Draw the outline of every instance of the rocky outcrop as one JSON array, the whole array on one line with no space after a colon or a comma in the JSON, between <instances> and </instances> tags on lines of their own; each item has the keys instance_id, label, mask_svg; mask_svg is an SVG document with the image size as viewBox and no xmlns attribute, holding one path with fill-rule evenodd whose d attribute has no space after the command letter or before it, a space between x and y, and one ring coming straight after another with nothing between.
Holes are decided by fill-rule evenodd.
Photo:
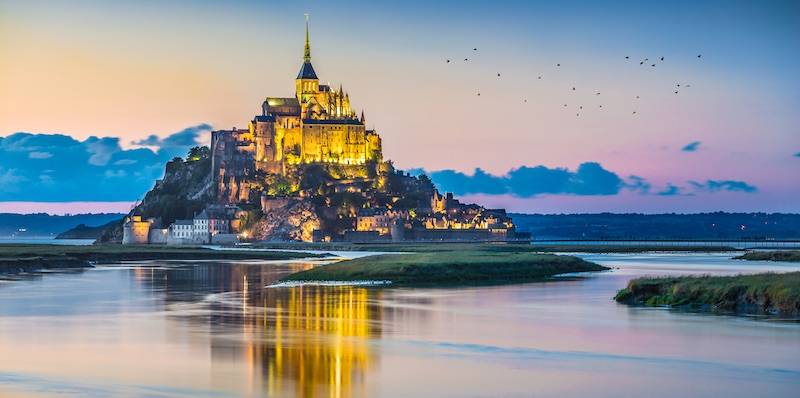
<instances>
[{"instance_id":1,"label":"rocky outcrop","mask_svg":"<svg viewBox=\"0 0 800 398\"><path fill-rule=\"evenodd\" d=\"M252 228L253 239L258 240L282 241L293 240L312 241L312 232L320 228L320 220L313 204L307 201L299 200L288 200L284 206L274 207L272 209L257 220Z\"/></svg>"},{"instance_id":2,"label":"rocky outcrop","mask_svg":"<svg viewBox=\"0 0 800 398\"><path fill-rule=\"evenodd\" d=\"M211 192L212 188L210 170L210 158L207 147L194 148L185 162L182 158L176 158L166 164L164 177L156 182L154 187L146 194L144 198L131 212L142 216L143 219L155 219L160 221L162 225L169 225L177 219L187 219L203 210L212 197ZM103 230L95 243L122 243L122 225L121 221L111 225Z\"/></svg>"},{"instance_id":3,"label":"rocky outcrop","mask_svg":"<svg viewBox=\"0 0 800 398\"><path fill-rule=\"evenodd\" d=\"M97 239L102 236L103 232L107 229L116 227L116 225L120 223L120 220L115 220L99 226L88 226L85 224L80 224L75 227L61 233L57 235L55 239Z\"/></svg>"}]
</instances>

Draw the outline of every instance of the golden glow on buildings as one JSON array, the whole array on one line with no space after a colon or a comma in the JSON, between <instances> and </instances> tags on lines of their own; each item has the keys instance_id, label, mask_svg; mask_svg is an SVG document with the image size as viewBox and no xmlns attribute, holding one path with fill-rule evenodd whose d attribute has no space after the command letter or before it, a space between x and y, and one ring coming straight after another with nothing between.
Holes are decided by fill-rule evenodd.
<instances>
[{"instance_id":1,"label":"golden glow on buildings","mask_svg":"<svg viewBox=\"0 0 800 398\"><path fill-rule=\"evenodd\" d=\"M259 170L274 173L283 173L286 165L294 165L312 163L322 163L346 165L362 165L368 162L382 162L382 145L380 136L373 130L367 130L363 110L359 117L351 107L349 94L341 87L334 89L328 85L321 85L311 63L310 44L307 30L303 64L295 81L295 97L267 97L262 104L262 112L249 122L247 129L220 130L212 133L212 157L216 148L235 147L237 152L249 153L255 161L255 167Z\"/></svg>"}]
</instances>

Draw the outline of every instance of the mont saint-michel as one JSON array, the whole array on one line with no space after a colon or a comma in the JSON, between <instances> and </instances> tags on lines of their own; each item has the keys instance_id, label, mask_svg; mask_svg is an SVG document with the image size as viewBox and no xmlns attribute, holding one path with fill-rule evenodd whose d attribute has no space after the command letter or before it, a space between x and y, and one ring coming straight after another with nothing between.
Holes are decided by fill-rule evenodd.
<instances>
[{"instance_id":1,"label":"mont saint-michel","mask_svg":"<svg viewBox=\"0 0 800 398\"><path fill-rule=\"evenodd\" d=\"M247 123L247 127L212 131L210 148L197 146L184 160L177 158L167 164L165 175L124 220L121 230L108 231L103 240L134 244L181 244L230 243L238 241L336 241L359 242L443 241L526 241L530 236L516 232L513 222L503 209L488 209L478 205L461 203L450 193L439 192L426 175L414 176L394 168L392 162L383 158L381 138L378 131L368 128L364 110L357 112L352 105L350 95L340 84L338 88L322 84L313 65L308 26L306 22L303 60L295 82L295 94L289 97L265 97L258 113Z\"/></svg>"}]
</instances>

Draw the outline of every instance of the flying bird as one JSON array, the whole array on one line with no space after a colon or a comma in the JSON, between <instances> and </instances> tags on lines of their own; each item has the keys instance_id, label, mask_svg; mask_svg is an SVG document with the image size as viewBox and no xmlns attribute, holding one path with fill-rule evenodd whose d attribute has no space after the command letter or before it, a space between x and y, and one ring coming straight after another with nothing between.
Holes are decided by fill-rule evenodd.
<instances>
[{"instance_id":1,"label":"flying bird","mask_svg":"<svg viewBox=\"0 0 800 398\"><path fill-rule=\"evenodd\" d=\"M465 58L464 60L465 62L468 61L468 58Z\"/></svg>"},{"instance_id":2,"label":"flying bird","mask_svg":"<svg viewBox=\"0 0 800 398\"><path fill-rule=\"evenodd\" d=\"M654 67L657 65L653 64L650 66Z\"/></svg>"},{"instance_id":3,"label":"flying bird","mask_svg":"<svg viewBox=\"0 0 800 398\"><path fill-rule=\"evenodd\" d=\"M675 94L678 94L679 91L675 90L677 91L674 91Z\"/></svg>"},{"instance_id":4,"label":"flying bird","mask_svg":"<svg viewBox=\"0 0 800 398\"><path fill-rule=\"evenodd\" d=\"M640 65L643 65L644 63L644 61L642 61L641 60Z\"/></svg>"},{"instance_id":5,"label":"flying bird","mask_svg":"<svg viewBox=\"0 0 800 398\"><path fill-rule=\"evenodd\" d=\"M604 105L599 105L599 108L602 108L603 106Z\"/></svg>"},{"instance_id":6,"label":"flying bird","mask_svg":"<svg viewBox=\"0 0 800 398\"><path fill-rule=\"evenodd\" d=\"M631 113L635 115L635 114L638 112L634 111Z\"/></svg>"},{"instance_id":7,"label":"flying bird","mask_svg":"<svg viewBox=\"0 0 800 398\"><path fill-rule=\"evenodd\" d=\"M598 92L597 91L596 95L600 95L602 93Z\"/></svg>"},{"instance_id":8,"label":"flying bird","mask_svg":"<svg viewBox=\"0 0 800 398\"><path fill-rule=\"evenodd\" d=\"M555 66L559 67L562 65L559 63Z\"/></svg>"},{"instance_id":9,"label":"flying bird","mask_svg":"<svg viewBox=\"0 0 800 398\"><path fill-rule=\"evenodd\" d=\"M502 75L499 73L497 73L497 77L500 77Z\"/></svg>"},{"instance_id":10,"label":"flying bird","mask_svg":"<svg viewBox=\"0 0 800 398\"><path fill-rule=\"evenodd\" d=\"M629 59L630 57L629 56L625 56L625 59Z\"/></svg>"},{"instance_id":11,"label":"flying bird","mask_svg":"<svg viewBox=\"0 0 800 398\"><path fill-rule=\"evenodd\" d=\"M641 97L637 95L636 98L637 99L639 99Z\"/></svg>"},{"instance_id":12,"label":"flying bird","mask_svg":"<svg viewBox=\"0 0 800 398\"><path fill-rule=\"evenodd\" d=\"M473 48L473 51L477 51L477 48Z\"/></svg>"},{"instance_id":13,"label":"flying bird","mask_svg":"<svg viewBox=\"0 0 800 398\"><path fill-rule=\"evenodd\" d=\"M663 57L660 57L660 61L664 61L665 57L661 56Z\"/></svg>"},{"instance_id":14,"label":"flying bird","mask_svg":"<svg viewBox=\"0 0 800 398\"><path fill-rule=\"evenodd\" d=\"M448 59L447 58L446 63L450 63L450 59Z\"/></svg>"},{"instance_id":15,"label":"flying bird","mask_svg":"<svg viewBox=\"0 0 800 398\"><path fill-rule=\"evenodd\" d=\"M542 76L538 76L538 79L542 79Z\"/></svg>"},{"instance_id":16,"label":"flying bird","mask_svg":"<svg viewBox=\"0 0 800 398\"><path fill-rule=\"evenodd\" d=\"M575 91L577 89L574 87L572 87L572 91Z\"/></svg>"},{"instance_id":17,"label":"flying bird","mask_svg":"<svg viewBox=\"0 0 800 398\"><path fill-rule=\"evenodd\" d=\"M698 53L697 58L701 58L701 54L699 54Z\"/></svg>"}]
</instances>

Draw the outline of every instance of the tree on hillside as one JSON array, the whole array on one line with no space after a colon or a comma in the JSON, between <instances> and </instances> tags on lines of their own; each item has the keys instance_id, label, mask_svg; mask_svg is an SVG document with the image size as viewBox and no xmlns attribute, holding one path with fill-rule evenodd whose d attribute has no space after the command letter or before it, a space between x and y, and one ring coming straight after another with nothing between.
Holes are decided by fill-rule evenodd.
<instances>
[{"instance_id":1,"label":"tree on hillside","mask_svg":"<svg viewBox=\"0 0 800 398\"><path fill-rule=\"evenodd\" d=\"M187 161L198 161L198 160L210 158L210 149L206 146L197 146L192 148L191 148L187 156Z\"/></svg>"}]
</instances>

